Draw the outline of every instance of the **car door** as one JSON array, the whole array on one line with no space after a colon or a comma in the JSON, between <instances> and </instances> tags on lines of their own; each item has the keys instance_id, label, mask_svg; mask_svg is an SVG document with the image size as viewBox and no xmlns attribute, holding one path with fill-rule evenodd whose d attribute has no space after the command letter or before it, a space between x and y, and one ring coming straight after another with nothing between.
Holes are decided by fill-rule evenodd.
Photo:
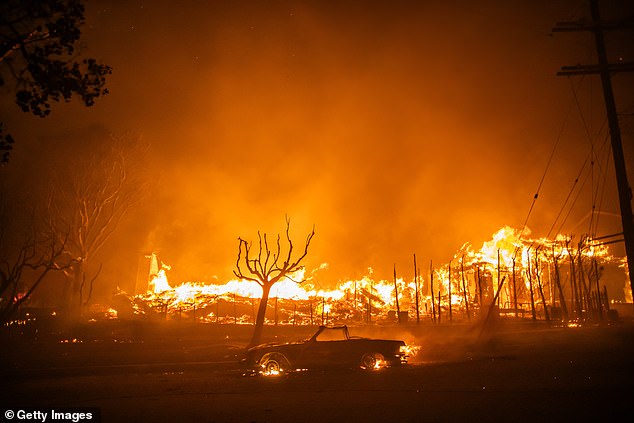
<instances>
[{"instance_id":1,"label":"car door","mask_svg":"<svg viewBox=\"0 0 634 423\"><path fill-rule=\"evenodd\" d=\"M306 362L310 365L316 367L323 367L335 365L345 364L346 360L349 355L349 342L344 332L336 329L326 329L308 342L303 355Z\"/></svg>"}]
</instances>

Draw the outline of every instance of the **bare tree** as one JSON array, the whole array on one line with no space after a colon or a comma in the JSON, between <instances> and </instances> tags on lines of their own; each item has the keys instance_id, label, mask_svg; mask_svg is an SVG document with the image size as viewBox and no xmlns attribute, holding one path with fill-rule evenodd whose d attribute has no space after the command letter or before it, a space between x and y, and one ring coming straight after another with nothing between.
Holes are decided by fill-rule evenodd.
<instances>
[{"instance_id":1,"label":"bare tree","mask_svg":"<svg viewBox=\"0 0 634 423\"><path fill-rule=\"evenodd\" d=\"M51 227L56 234L68 234L67 250L73 259L73 266L66 271L67 280L64 291L65 302L73 312L80 312L82 306L86 306L90 300L94 283L102 266L89 278L88 267L95 255L111 237L121 219L134 202L135 196L129 179L126 158L122 147L115 142L109 151L90 152L88 157L69 164L66 172L58 173L54 179L49 195L48 206Z\"/></svg>"},{"instance_id":2,"label":"bare tree","mask_svg":"<svg viewBox=\"0 0 634 423\"><path fill-rule=\"evenodd\" d=\"M41 284L50 272L67 270L73 264L66 253L67 234L59 239L48 231L41 231L41 225L34 223L34 217L30 216L31 224L29 230L22 233L7 233L7 225L0 225L0 323L8 322L16 313L21 305L28 301L33 293ZM4 210L2 210L4 224Z\"/></svg>"},{"instance_id":3,"label":"bare tree","mask_svg":"<svg viewBox=\"0 0 634 423\"><path fill-rule=\"evenodd\" d=\"M262 234L258 231L258 247L257 256L252 250L252 244L241 238L238 238L239 242L235 274L238 278L258 283L262 288L262 295L258 309L253 336L249 344L251 346L260 343L263 329L269 294L273 285L283 279L293 280L291 275L305 267L300 263L307 255L311 241L315 234L314 227L307 237L303 251L298 258L293 259L293 252L294 246L290 236L290 219L286 216L286 232L287 252L286 256L282 258L281 238L278 233L274 249L272 250L266 233ZM247 269L243 273L243 267Z\"/></svg>"}]
</instances>

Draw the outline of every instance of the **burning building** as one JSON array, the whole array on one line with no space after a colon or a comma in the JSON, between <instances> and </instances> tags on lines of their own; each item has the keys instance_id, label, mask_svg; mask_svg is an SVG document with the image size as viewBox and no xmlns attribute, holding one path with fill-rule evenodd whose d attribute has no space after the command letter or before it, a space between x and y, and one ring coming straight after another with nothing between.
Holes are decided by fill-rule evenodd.
<instances>
[{"instance_id":1,"label":"burning building","mask_svg":"<svg viewBox=\"0 0 634 423\"><path fill-rule=\"evenodd\" d=\"M504 226L477 250L468 244L463 245L447 264L429 266L429 272L416 271L411 281L395 275L394 280L374 280L372 269L363 278L340 282L335 289L319 289L319 281L306 277L304 269L275 284L271 290L266 317L267 324L285 324L290 325L352 323L389 323L397 321L466 322L494 310L501 316L539 320L574 321L606 319L610 311L610 293L602 277L607 267L624 267L623 260L611 255L607 246L587 237L575 238L561 235L551 239L532 239L529 232ZM169 318L187 318L213 323L253 324L262 289L256 282L231 280L223 284L209 284L198 282L187 282L171 286L166 272L170 270L154 253L149 256L150 262L146 292L130 297L136 315Z\"/></svg>"}]
</instances>

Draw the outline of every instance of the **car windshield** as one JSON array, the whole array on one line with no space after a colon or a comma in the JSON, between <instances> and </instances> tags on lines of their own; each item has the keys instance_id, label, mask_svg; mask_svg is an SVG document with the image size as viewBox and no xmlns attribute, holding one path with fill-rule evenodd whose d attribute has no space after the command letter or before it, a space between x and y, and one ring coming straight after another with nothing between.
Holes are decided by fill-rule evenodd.
<instances>
[{"instance_id":1,"label":"car windshield","mask_svg":"<svg viewBox=\"0 0 634 423\"><path fill-rule=\"evenodd\" d=\"M345 331L345 328L326 328L316 337L316 341L341 341L347 339Z\"/></svg>"}]
</instances>

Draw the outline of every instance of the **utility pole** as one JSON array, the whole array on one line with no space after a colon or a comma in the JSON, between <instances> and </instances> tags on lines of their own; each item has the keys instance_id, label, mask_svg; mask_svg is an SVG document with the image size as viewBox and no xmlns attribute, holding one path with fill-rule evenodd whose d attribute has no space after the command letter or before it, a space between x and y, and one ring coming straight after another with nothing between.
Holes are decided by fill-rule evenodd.
<instances>
[{"instance_id":1,"label":"utility pole","mask_svg":"<svg viewBox=\"0 0 634 423\"><path fill-rule=\"evenodd\" d=\"M604 37L604 30L629 29L634 28L634 24L631 17L624 19L620 22L601 22L598 0L590 0L591 23L577 22L568 22L558 23L553 32L568 32L589 31L594 34L598 60L599 64L587 65L563 66L557 76L566 76L592 74L600 74L610 134L620 207L621 220L631 288L634 294L634 220L631 203L632 199L632 191L628 181L617 112L611 80L611 72L634 72L634 62L610 64L607 55Z\"/></svg>"}]
</instances>

